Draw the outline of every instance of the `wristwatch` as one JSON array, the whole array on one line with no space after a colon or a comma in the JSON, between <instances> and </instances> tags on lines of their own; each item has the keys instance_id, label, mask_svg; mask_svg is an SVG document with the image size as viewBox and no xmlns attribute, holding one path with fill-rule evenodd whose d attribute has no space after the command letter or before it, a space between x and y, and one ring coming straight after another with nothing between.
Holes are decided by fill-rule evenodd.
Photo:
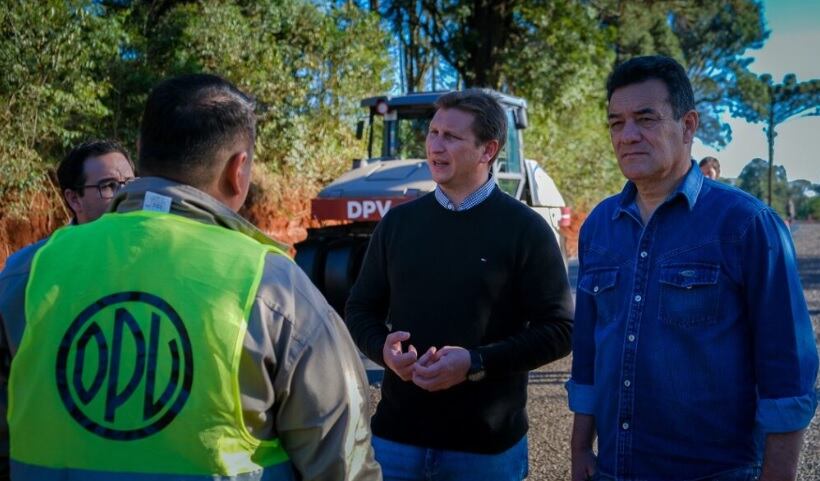
<instances>
[{"instance_id":1,"label":"wristwatch","mask_svg":"<svg viewBox=\"0 0 820 481\"><path fill-rule=\"evenodd\" d=\"M471 360L470 367L467 373L467 380L473 382L480 381L485 377L486 373L484 368L483 359L479 351L475 350L469 350Z\"/></svg>"}]
</instances>

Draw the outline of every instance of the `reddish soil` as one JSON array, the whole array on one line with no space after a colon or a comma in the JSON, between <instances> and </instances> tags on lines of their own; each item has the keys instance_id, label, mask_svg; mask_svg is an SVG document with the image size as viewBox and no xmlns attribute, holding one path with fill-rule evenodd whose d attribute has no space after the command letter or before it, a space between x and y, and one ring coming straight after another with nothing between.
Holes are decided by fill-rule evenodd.
<instances>
[{"instance_id":1,"label":"reddish soil","mask_svg":"<svg viewBox=\"0 0 820 481\"><path fill-rule=\"evenodd\" d=\"M252 186L245 206L240 210L240 214L270 236L291 246L291 254L295 253L292 246L306 238L308 228L320 226L319 222L310 218L310 200L315 194L316 189L283 179L277 179L263 175ZM53 189L33 195L27 210L29 218L25 219L6 215L0 207L0 270L4 266L6 258L12 253L27 245L50 235L54 230L68 222L70 215ZM585 213L573 212L571 219L571 225L560 230L567 238L567 250L570 257L577 257L577 240L580 227L586 217Z\"/></svg>"},{"instance_id":2,"label":"reddish soil","mask_svg":"<svg viewBox=\"0 0 820 481\"><path fill-rule=\"evenodd\" d=\"M310 219L310 199L314 193L309 189L301 187L291 187L283 189L267 189L255 183L251 188L248 199L240 214L260 228L263 232L276 239L291 246L307 237L307 228L319 226L318 222ZM35 193L25 211L29 218L10 215L0 206L0 271L4 267L6 259L13 253L25 246L46 237L70 220L70 212L65 208L55 190ZM287 183L277 182L279 188ZM291 247L291 254L295 253Z\"/></svg>"},{"instance_id":3,"label":"reddish soil","mask_svg":"<svg viewBox=\"0 0 820 481\"><path fill-rule=\"evenodd\" d=\"M571 258L573 257L577 257L578 253L578 240L580 229L588 214L584 212L578 212L572 211L570 225L560 229L561 234L566 237L566 242L567 256Z\"/></svg>"},{"instance_id":4,"label":"reddish soil","mask_svg":"<svg viewBox=\"0 0 820 481\"><path fill-rule=\"evenodd\" d=\"M50 189L43 192L36 192L31 198L26 210L27 218L16 215L9 215L4 209L0 208L0 269L2 269L8 256L23 247L39 240L49 235L58 228L66 224L70 218L70 214L59 199L56 191Z\"/></svg>"},{"instance_id":5,"label":"reddish soil","mask_svg":"<svg viewBox=\"0 0 820 481\"><path fill-rule=\"evenodd\" d=\"M290 246L291 255L296 254L293 245L307 238L307 229L320 226L319 222L310 216L310 199L314 197L319 188L305 185L298 181L274 177L264 172L254 171L255 181L251 186L247 200L239 213L264 232L271 237Z\"/></svg>"}]
</instances>

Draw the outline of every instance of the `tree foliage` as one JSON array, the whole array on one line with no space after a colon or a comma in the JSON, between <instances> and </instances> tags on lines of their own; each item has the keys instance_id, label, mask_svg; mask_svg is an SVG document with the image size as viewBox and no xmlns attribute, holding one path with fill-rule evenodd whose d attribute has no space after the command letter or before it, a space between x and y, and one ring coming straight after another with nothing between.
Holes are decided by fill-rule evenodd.
<instances>
[{"instance_id":1,"label":"tree foliage","mask_svg":"<svg viewBox=\"0 0 820 481\"><path fill-rule=\"evenodd\" d=\"M25 192L43 188L45 167L49 160L59 156L64 146L96 131L96 127L112 113L103 100L111 89L111 83L104 74L107 65L117 59L117 47L124 34L117 19L100 17L88 2L71 2L63 0L36 2L9 0L0 11L0 92L0 161L0 201L14 212L23 209L24 204L12 201Z\"/></svg>"},{"instance_id":2,"label":"tree foliage","mask_svg":"<svg viewBox=\"0 0 820 481\"><path fill-rule=\"evenodd\" d=\"M429 28L428 24L430 20L429 16L417 0L395 0L388 2L381 15L389 22L392 31L398 40L398 55L403 77L402 82L403 89L410 93L424 90L428 74L435 74L436 64L436 57L429 38L424 32ZM431 89L435 90L437 86L433 85Z\"/></svg>"},{"instance_id":3,"label":"tree foliage","mask_svg":"<svg viewBox=\"0 0 820 481\"><path fill-rule=\"evenodd\" d=\"M744 167L739 176L737 186L741 189L758 198L765 202L767 197L768 175L769 168L767 162L760 158L755 158ZM772 189L772 200L771 205L782 217L787 217L789 213L788 206L790 191L786 170L783 166L775 166L774 171Z\"/></svg>"},{"instance_id":4,"label":"tree foliage","mask_svg":"<svg viewBox=\"0 0 820 481\"><path fill-rule=\"evenodd\" d=\"M789 213L795 215L800 219L805 219L807 216L807 205L811 205L813 199L816 195L815 189L820 189L820 185L814 184L807 180L803 179L789 181L789 199L792 212ZM808 207L809 212L812 207Z\"/></svg>"},{"instance_id":5,"label":"tree foliage","mask_svg":"<svg viewBox=\"0 0 820 481\"><path fill-rule=\"evenodd\" d=\"M775 84L770 74L765 74L760 77L760 81L757 90L737 112L750 122L761 122L765 124L764 131L767 137L770 177L774 162L774 150L777 125L797 116L820 116L820 80L816 79L804 82L798 82L795 74L787 74L782 84ZM767 195L767 201L773 202L773 192Z\"/></svg>"},{"instance_id":6,"label":"tree foliage","mask_svg":"<svg viewBox=\"0 0 820 481\"><path fill-rule=\"evenodd\" d=\"M222 75L256 98L260 106L259 130L256 158L272 172L287 176L299 175L305 183L328 181L339 174L362 149L352 134L360 97L388 91L390 62L386 55L388 37L380 25L378 16L351 3L324 6L308 0L218 1L64 1L33 2L10 0L0 14L0 67L5 73L0 79L0 118L5 126L0 133L0 199L6 205L11 197L22 199L26 190L42 184L43 172L57 161L72 144L87 136L117 137L134 147L142 106L152 86L169 75L207 71Z\"/></svg>"},{"instance_id":7,"label":"tree foliage","mask_svg":"<svg viewBox=\"0 0 820 481\"><path fill-rule=\"evenodd\" d=\"M817 106L817 83L799 83L790 76L779 86L749 73L745 50L759 47L767 36L759 2L752 0L408 0L130 0L6 0L0 14L0 122L0 199L5 209L29 189L41 188L46 170L74 143L88 136L117 137L134 148L141 109L152 86L169 75L206 71L221 74L255 96L260 106L257 158L267 172L317 185L335 178L364 148L352 135L360 98L393 90L390 52L398 52L407 89L420 90L427 86L457 88L459 77L466 86L488 86L529 100L530 127L524 132L526 156L541 161L571 203L583 210L623 184L606 132L605 78L614 64L635 55L663 53L682 61L692 80L703 125L698 135L708 144L723 145L731 136L720 115L728 113L761 120L773 112L773 127L807 105Z\"/></svg>"},{"instance_id":8,"label":"tree foliage","mask_svg":"<svg viewBox=\"0 0 820 481\"><path fill-rule=\"evenodd\" d=\"M696 106L701 118L698 136L705 144L720 147L731 141L731 128L721 119L724 113L735 113L759 93L758 78L747 69L752 59L743 56L747 49L760 48L767 37L761 4L754 0L731 0L720 2L709 0L603 0L591 3L597 8L602 23L614 29L614 46L617 55L616 62L621 62L635 56L661 54L676 58L686 69L694 90Z\"/></svg>"},{"instance_id":9,"label":"tree foliage","mask_svg":"<svg viewBox=\"0 0 820 481\"><path fill-rule=\"evenodd\" d=\"M468 1L444 0L394 1L382 6L385 17L394 26L397 20L405 19L402 32L408 30L407 19L416 18L424 36L417 43L431 44L437 55L456 71L465 86L488 87L523 97L528 100L531 123L525 134L525 154L545 165L568 199L577 206L586 207L599 199L601 192L614 192L621 182L606 135L603 85L613 57L608 45L608 31L600 28L592 10L580 2L572 0L547 1L543 0Z\"/></svg>"},{"instance_id":10,"label":"tree foliage","mask_svg":"<svg viewBox=\"0 0 820 481\"><path fill-rule=\"evenodd\" d=\"M798 218L803 219L820 220L820 195L807 199L798 209L797 212Z\"/></svg>"},{"instance_id":11,"label":"tree foliage","mask_svg":"<svg viewBox=\"0 0 820 481\"><path fill-rule=\"evenodd\" d=\"M404 19L421 12L419 22L428 42L444 60L456 70L466 85L491 87L527 98L530 103L532 130L527 132L526 148L529 155L542 161L574 204L594 203L603 193L616 191L621 181L604 128L605 108L603 85L612 66L633 56L663 53L677 59L686 67L695 91L696 107L701 115L700 139L709 145L723 146L731 139L731 130L721 116L738 110L759 91L759 80L747 68L752 59L742 57L747 50L760 47L767 36L760 4L753 0L730 0L722 3L709 0L596 0L586 1L506 0L500 1L478 0L387 1L389 12L404 12Z\"/></svg>"}]
</instances>

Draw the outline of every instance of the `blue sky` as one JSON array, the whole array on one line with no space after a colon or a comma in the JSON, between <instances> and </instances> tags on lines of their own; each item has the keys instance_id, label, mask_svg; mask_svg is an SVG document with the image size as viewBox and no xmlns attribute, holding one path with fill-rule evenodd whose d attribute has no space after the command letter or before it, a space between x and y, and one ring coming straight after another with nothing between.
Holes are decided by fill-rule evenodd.
<instances>
[{"instance_id":1,"label":"blue sky","mask_svg":"<svg viewBox=\"0 0 820 481\"><path fill-rule=\"evenodd\" d=\"M781 82L785 74L794 73L800 81L820 78L820 0L767 0L763 2L770 36L761 49L747 51L746 56L756 58L749 68L757 74L770 73L776 82ZM820 117L799 117L790 119L776 128L777 136L775 140L775 164L784 165L789 179L807 179L820 184ZM756 156L767 160L768 150L763 124L749 124L739 119L729 119L733 134L733 141L720 151L716 151L697 142L693 149L693 157L699 159L706 155L712 155L720 159L723 177L737 177L744 166Z\"/></svg>"}]
</instances>

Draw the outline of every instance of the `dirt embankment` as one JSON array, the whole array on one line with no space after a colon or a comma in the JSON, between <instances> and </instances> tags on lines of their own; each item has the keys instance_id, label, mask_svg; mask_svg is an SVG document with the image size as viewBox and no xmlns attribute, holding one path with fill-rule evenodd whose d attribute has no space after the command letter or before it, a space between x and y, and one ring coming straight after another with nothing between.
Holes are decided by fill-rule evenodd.
<instances>
[{"instance_id":1,"label":"dirt embankment","mask_svg":"<svg viewBox=\"0 0 820 481\"><path fill-rule=\"evenodd\" d=\"M318 226L318 223L310 218L310 200L315 194L317 188L261 174L251 187L247 201L239 213L270 236L291 246L306 237L308 228ZM21 212L12 213L8 212L5 205L0 205L0 271L5 265L6 259L13 253L25 246L48 236L55 230L69 222L71 217L70 212L64 205L56 189L51 186L33 194Z\"/></svg>"},{"instance_id":2,"label":"dirt embankment","mask_svg":"<svg viewBox=\"0 0 820 481\"><path fill-rule=\"evenodd\" d=\"M318 190L318 186L312 186L289 179L271 176L270 174L255 171L255 180L250 189L248 199L239 213L270 236L291 246L306 238L308 228L319 227L319 222L310 218L310 200ZM27 205L24 214L11 215L0 205L0 269L2 269L8 256L25 246L47 236L70 220L70 213L62 202L56 189L51 187L33 195ZM577 243L580 227L586 217L586 213L574 212L571 218L571 225L560 230L567 239L567 249L569 257L577 257Z\"/></svg>"},{"instance_id":3,"label":"dirt embankment","mask_svg":"<svg viewBox=\"0 0 820 481\"><path fill-rule=\"evenodd\" d=\"M573 211L571 215L570 225L566 227L562 227L560 230L561 234L566 238L566 244L567 256L570 258L574 258L578 256L578 242L580 229L587 216L587 212L577 212Z\"/></svg>"},{"instance_id":4,"label":"dirt embankment","mask_svg":"<svg viewBox=\"0 0 820 481\"><path fill-rule=\"evenodd\" d=\"M34 193L26 203L24 212L13 214L7 212L4 206L0 206L0 269L2 269L8 256L25 246L41 239L49 235L55 230L69 222L70 214L60 200L56 191L52 189L42 191Z\"/></svg>"}]
</instances>

